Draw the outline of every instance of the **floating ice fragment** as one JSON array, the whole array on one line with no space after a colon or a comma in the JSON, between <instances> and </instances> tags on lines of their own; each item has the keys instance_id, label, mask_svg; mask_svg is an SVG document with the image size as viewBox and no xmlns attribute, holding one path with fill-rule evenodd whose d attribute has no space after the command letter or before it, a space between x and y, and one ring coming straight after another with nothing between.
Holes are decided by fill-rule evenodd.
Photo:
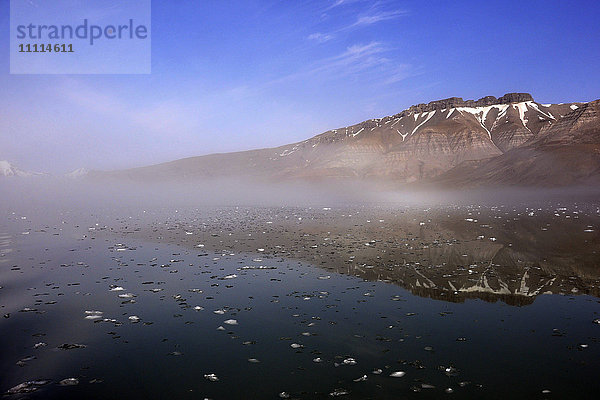
<instances>
[{"instance_id":1,"label":"floating ice fragment","mask_svg":"<svg viewBox=\"0 0 600 400\"><path fill-rule=\"evenodd\" d=\"M222 315L225 314L226 311L223 309L219 309L212 311L216 314Z\"/></svg>"},{"instance_id":2,"label":"floating ice fragment","mask_svg":"<svg viewBox=\"0 0 600 400\"><path fill-rule=\"evenodd\" d=\"M193 309L197 311L205 310L204 309L204 308L200 306L195 306Z\"/></svg>"},{"instance_id":3,"label":"floating ice fragment","mask_svg":"<svg viewBox=\"0 0 600 400\"><path fill-rule=\"evenodd\" d=\"M260 361L258 359L254 358L250 358L249 357L248 362L253 363L259 363Z\"/></svg>"},{"instance_id":4,"label":"floating ice fragment","mask_svg":"<svg viewBox=\"0 0 600 400\"><path fill-rule=\"evenodd\" d=\"M124 293L126 294L121 294L117 296L120 298L131 298L135 297L135 295L131 293Z\"/></svg>"},{"instance_id":5,"label":"floating ice fragment","mask_svg":"<svg viewBox=\"0 0 600 400\"><path fill-rule=\"evenodd\" d=\"M301 344L295 343L293 343L289 346L295 349L301 348L305 347Z\"/></svg>"},{"instance_id":6,"label":"floating ice fragment","mask_svg":"<svg viewBox=\"0 0 600 400\"><path fill-rule=\"evenodd\" d=\"M86 346L87 345L79 344L71 344L65 343L57 347L60 349L66 350L75 349L85 348Z\"/></svg>"},{"instance_id":7,"label":"floating ice fragment","mask_svg":"<svg viewBox=\"0 0 600 400\"><path fill-rule=\"evenodd\" d=\"M364 375L359 378L353 380L354 382L358 382L365 381L369 378L368 377L367 375Z\"/></svg>"},{"instance_id":8,"label":"floating ice fragment","mask_svg":"<svg viewBox=\"0 0 600 400\"><path fill-rule=\"evenodd\" d=\"M86 310L85 312L86 316L84 318L86 319L93 320L102 318L103 311Z\"/></svg>"},{"instance_id":9,"label":"floating ice fragment","mask_svg":"<svg viewBox=\"0 0 600 400\"><path fill-rule=\"evenodd\" d=\"M344 389L337 389L335 390L329 394L330 396L335 397L351 394L350 393L348 390Z\"/></svg>"},{"instance_id":10,"label":"floating ice fragment","mask_svg":"<svg viewBox=\"0 0 600 400\"><path fill-rule=\"evenodd\" d=\"M317 363L321 363L322 361L323 360L319 357L316 358L315 359L314 357L313 362Z\"/></svg>"},{"instance_id":11,"label":"floating ice fragment","mask_svg":"<svg viewBox=\"0 0 600 400\"><path fill-rule=\"evenodd\" d=\"M373 374L378 375L382 374L383 370L382 372L382 369L374 369L372 372Z\"/></svg>"},{"instance_id":12,"label":"floating ice fragment","mask_svg":"<svg viewBox=\"0 0 600 400\"><path fill-rule=\"evenodd\" d=\"M140 319L138 316L132 315L133 316L129 316L128 319L133 323L139 323Z\"/></svg>"},{"instance_id":13,"label":"floating ice fragment","mask_svg":"<svg viewBox=\"0 0 600 400\"><path fill-rule=\"evenodd\" d=\"M440 370L446 375L450 377L453 376L457 376L460 372L459 370L452 366L444 367L445 366L440 366Z\"/></svg>"},{"instance_id":14,"label":"floating ice fragment","mask_svg":"<svg viewBox=\"0 0 600 400\"><path fill-rule=\"evenodd\" d=\"M446 393L450 394L454 392L454 391L453 389L449 387L450 388L446 388L445 390L445 394Z\"/></svg>"},{"instance_id":15,"label":"floating ice fragment","mask_svg":"<svg viewBox=\"0 0 600 400\"><path fill-rule=\"evenodd\" d=\"M47 380L40 380L38 381L30 381L24 382L11 388L7 392L7 394L19 394L30 393L36 391L41 386L45 385L50 382Z\"/></svg>"},{"instance_id":16,"label":"floating ice fragment","mask_svg":"<svg viewBox=\"0 0 600 400\"><path fill-rule=\"evenodd\" d=\"M18 361L17 361L16 365L20 366L22 367L27 365L26 363L35 359L36 359L36 356L28 356L24 358Z\"/></svg>"},{"instance_id":17,"label":"floating ice fragment","mask_svg":"<svg viewBox=\"0 0 600 400\"><path fill-rule=\"evenodd\" d=\"M233 319L229 319L223 322L226 324L231 325L238 325L238 324L237 320Z\"/></svg>"},{"instance_id":18,"label":"floating ice fragment","mask_svg":"<svg viewBox=\"0 0 600 400\"><path fill-rule=\"evenodd\" d=\"M212 382L220 381L216 374L212 373L209 374L205 374L204 377L206 379Z\"/></svg>"},{"instance_id":19,"label":"floating ice fragment","mask_svg":"<svg viewBox=\"0 0 600 400\"><path fill-rule=\"evenodd\" d=\"M345 359L344 358L343 363L345 365L356 365L357 363L355 359L350 357Z\"/></svg>"},{"instance_id":20,"label":"floating ice fragment","mask_svg":"<svg viewBox=\"0 0 600 400\"><path fill-rule=\"evenodd\" d=\"M283 399L287 399L291 397L290 396L287 392L281 392L280 394L279 392L279 397Z\"/></svg>"},{"instance_id":21,"label":"floating ice fragment","mask_svg":"<svg viewBox=\"0 0 600 400\"><path fill-rule=\"evenodd\" d=\"M399 378L405 376L405 372L403 371L397 371L390 374L390 377Z\"/></svg>"},{"instance_id":22,"label":"floating ice fragment","mask_svg":"<svg viewBox=\"0 0 600 400\"><path fill-rule=\"evenodd\" d=\"M61 380L59 383L59 385L64 386L72 386L77 385L79 384L79 380L76 378L68 378Z\"/></svg>"},{"instance_id":23,"label":"floating ice fragment","mask_svg":"<svg viewBox=\"0 0 600 400\"><path fill-rule=\"evenodd\" d=\"M223 278L225 279L232 279L237 278L237 275L235 274L230 274L232 275L228 275Z\"/></svg>"},{"instance_id":24,"label":"floating ice fragment","mask_svg":"<svg viewBox=\"0 0 600 400\"><path fill-rule=\"evenodd\" d=\"M122 287L119 286L115 287L109 290L112 291L122 291L126 290Z\"/></svg>"}]
</instances>

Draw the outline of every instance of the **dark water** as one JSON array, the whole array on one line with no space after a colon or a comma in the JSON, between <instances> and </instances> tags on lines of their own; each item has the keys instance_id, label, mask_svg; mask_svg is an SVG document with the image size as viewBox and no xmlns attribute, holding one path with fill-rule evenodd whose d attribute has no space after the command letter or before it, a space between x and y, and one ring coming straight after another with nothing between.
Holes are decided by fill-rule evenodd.
<instances>
[{"instance_id":1,"label":"dark water","mask_svg":"<svg viewBox=\"0 0 600 400\"><path fill-rule=\"evenodd\" d=\"M357 239L332 248L324 240L318 251L298 238L320 234L308 228L281 230L265 242L252 242L253 251L242 245L242 237L257 237L280 219L314 220L361 215L360 219L371 221L370 210L326 210L292 210L282 209L201 211L163 215L67 213L57 214L7 212L0 225L0 307L5 317L0 319L0 390L8 398L56 399L277 398L486 398L596 398L600 390L600 322L597 210L593 207L574 213L551 206L548 216L541 212L518 223L503 210L492 210L477 217L491 221L498 215L512 223L495 226L494 240L459 239L470 210L460 210L447 222L433 226L441 214L411 216L422 245L417 247L408 232L398 233L399 226L374 228L411 243L402 260L392 252L393 242L372 241L379 254L354 252L353 261L365 256L373 261L348 267L335 257L364 242L358 222L336 233L329 222L326 235ZM570 251L552 252L568 234ZM430 251L442 242L457 251ZM235 236L236 225L246 224L247 229ZM273 238L281 239L278 255ZM422 232L429 225L435 237ZM260 215L273 224L263 225ZM232 226L230 233L217 227Z\"/></svg>"}]
</instances>

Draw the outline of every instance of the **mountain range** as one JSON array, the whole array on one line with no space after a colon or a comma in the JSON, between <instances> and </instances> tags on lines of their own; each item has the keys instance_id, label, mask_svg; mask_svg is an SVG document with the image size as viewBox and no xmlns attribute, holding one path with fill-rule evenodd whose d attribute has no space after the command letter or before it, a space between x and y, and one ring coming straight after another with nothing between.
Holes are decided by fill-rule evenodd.
<instances>
[{"instance_id":1,"label":"mountain range","mask_svg":"<svg viewBox=\"0 0 600 400\"><path fill-rule=\"evenodd\" d=\"M364 121L354 125L330 130L303 141L273 148L192 157L150 166L116 171L79 171L76 175L96 179L113 178L147 182L170 181L188 181L227 178L251 178L268 182L303 180L313 181L350 180L385 182L394 185L434 185L460 187L496 185L544 186L594 185L600 182L600 101L553 104L537 103L529 93L508 93L501 97L487 96L475 101L455 97L412 106L398 114Z\"/></svg>"}]
</instances>

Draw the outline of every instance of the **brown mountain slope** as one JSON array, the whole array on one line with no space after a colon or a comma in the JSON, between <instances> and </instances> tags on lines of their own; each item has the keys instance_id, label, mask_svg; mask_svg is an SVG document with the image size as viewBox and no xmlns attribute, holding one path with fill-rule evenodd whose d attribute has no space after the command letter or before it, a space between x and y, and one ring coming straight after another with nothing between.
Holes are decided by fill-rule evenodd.
<instances>
[{"instance_id":1,"label":"brown mountain slope","mask_svg":"<svg viewBox=\"0 0 600 400\"><path fill-rule=\"evenodd\" d=\"M476 101L453 98L413 106L396 115L365 121L355 125L328 131L304 141L276 148L194 157L152 166L121 171L90 173L94 177L113 177L145 181L168 180L194 180L216 178L244 178L249 177L271 181L297 179L312 180L335 179L357 179L382 180L400 184L435 179L463 163L478 160L493 160L516 149L522 149L537 141L550 140L568 128L572 130L572 136L577 137L582 129L592 132L595 121L591 123L592 129L577 124L569 128L566 116L581 115L583 103L559 104L542 104L534 102L528 93L512 93L498 98L488 96ZM532 159L532 154L513 153L513 163L522 162L521 158ZM460 177L450 175L444 178L453 183L462 182ZM465 163L460 168L468 175L475 171L472 167L465 169ZM546 171L549 166L542 163L539 168ZM571 135L560 140L571 140ZM588 171L592 175L596 172Z\"/></svg>"},{"instance_id":2,"label":"brown mountain slope","mask_svg":"<svg viewBox=\"0 0 600 400\"><path fill-rule=\"evenodd\" d=\"M542 128L538 135L521 146L496 157L476 163L464 163L439 176L435 181L445 185L468 186L503 185L546 186L587 185L600 183L600 100L581 105L552 125Z\"/></svg>"}]
</instances>

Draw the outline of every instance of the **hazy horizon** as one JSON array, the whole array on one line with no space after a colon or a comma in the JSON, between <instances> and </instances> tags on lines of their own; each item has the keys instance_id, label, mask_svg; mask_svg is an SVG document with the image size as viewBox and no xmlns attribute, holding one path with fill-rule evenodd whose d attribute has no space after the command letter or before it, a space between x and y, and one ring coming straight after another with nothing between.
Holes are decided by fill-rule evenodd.
<instances>
[{"instance_id":1,"label":"hazy horizon","mask_svg":"<svg viewBox=\"0 0 600 400\"><path fill-rule=\"evenodd\" d=\"M0 160L7 160L25 170L61 174L81 167L106 170L143 166L199 155L273 147L303 140L328 130L399 112L411 105L454 96L474 100L487 95L500 96L508 92L530 92L538 103L591 101L600 97L600 81L592 79L600 52L595 26L600 4L585 1L577 7L563 2L462 2L458 4L435 2L424 5L401 1L328 0L299 2L241 1L234 4L201 4L191 1L152 4L152 74L143 75L8 75L8 40L0 42L0 63L5 71L0 78ZM0 1L0 27L7 32L9 23L9 0Z\"/></svg>"}]
</instances>

